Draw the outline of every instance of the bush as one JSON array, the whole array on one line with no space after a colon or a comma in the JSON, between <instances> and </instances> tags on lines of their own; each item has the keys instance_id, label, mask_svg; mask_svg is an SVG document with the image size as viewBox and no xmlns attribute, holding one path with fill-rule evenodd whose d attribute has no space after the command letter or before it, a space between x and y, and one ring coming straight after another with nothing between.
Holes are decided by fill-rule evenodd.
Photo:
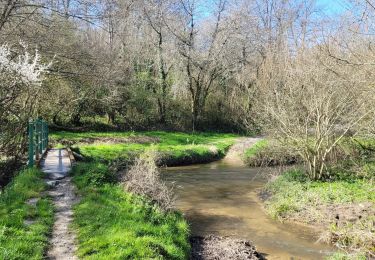
<instances>
[{"instance_id":1,"label":"bush","mask_svg":"<svg viewBox=\"0 0 375 260\"><path fill-rule=\"evenodd\" d=\"M125 186L127 190L138 195L146 197L150 199L154 203L158 204L163 210L167 211L173 208L174 201L174 197L171 189L167 187L165 183L161 181L160 176L160 172L155 162L155 155L152 153L146 153L148 154L143 154L138 158L135 161L134 165L130 169L126 176L126 181Z\"/></svg>"}]
</instances>

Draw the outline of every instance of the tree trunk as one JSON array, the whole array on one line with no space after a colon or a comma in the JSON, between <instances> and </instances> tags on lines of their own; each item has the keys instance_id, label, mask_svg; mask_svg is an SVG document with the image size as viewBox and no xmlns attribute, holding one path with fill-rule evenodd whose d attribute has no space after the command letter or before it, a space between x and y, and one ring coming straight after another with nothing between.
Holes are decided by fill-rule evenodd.
<instances>
[{"instance_id":1,"label":"tree trunk","mask_svg":"<svg viewBox=\"0 0 375 260\"><path fill-rule=\"evenodd\" d=\"M166 105L167 85L167 73L165 69L163 55L163 47L162 49L163 39L161 31L158 33L159 39L158 46L159 66L159 75L161 83L161 96L158 101L159 103L159 115L160 123L165 124L166 120Z\"/></svg>"},{"instance_id":2,"label":"tree trunk","mask_svg":"<svg viewBox=\"0 0 375 260\"><path fill-rule=\"evenodd\" d=\"M115 111L111 111L107 113L108 117L108 124L110 124L114 125L115 123Z\"/></svg>"}]
</instances>

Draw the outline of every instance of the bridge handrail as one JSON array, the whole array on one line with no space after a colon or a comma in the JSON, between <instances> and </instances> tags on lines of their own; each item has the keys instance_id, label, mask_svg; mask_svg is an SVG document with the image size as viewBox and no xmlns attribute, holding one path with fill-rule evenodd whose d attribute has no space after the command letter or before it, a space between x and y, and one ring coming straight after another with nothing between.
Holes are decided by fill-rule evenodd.
<instances>
[{"instance_id":1,"label":"bridge handrail","mask_svg":"<svg viewBox=\"0 0 375 260\"><path fill-rule=\"evenodd\" d=\"M28 164L29 168L34 166L36 161L39 161L42 156L46 151L48 146L48 126L47 122L41 119L37 119L33 120L30 120L28 124Z\"/></svg>"}]
</instances>

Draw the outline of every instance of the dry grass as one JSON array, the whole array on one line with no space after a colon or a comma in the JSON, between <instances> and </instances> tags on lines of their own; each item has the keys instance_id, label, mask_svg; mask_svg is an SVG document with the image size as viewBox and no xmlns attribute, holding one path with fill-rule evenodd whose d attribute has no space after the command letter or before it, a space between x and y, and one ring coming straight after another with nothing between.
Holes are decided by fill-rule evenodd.
<instances>
[{"instance_id":1,"label":"dry grass","mask_svg":"<svg viewBox=\"0 0 375 260\"><path fill-rule=\"evenodd\" d=\"M163 210L168 211L172 209L174 204L175 199L172 190L161 180L160 176L160 172L156 164L156 152L148 152L143 154L135 160L134 164L126 174L125 179L125 186L128 191L138 195L143 196L148 198L154 203L158 204Z\"/></svg>"},{"instance_id":2,"label":"dry grass","mask_svg":"<svg viewBox=\"0 0 375 260\"><path fill-rule=\"evenodd\" d=\"M255 248L250 241L248 241L227 237L221 237L210 235L206 237L195 237L191 238L192 250L191 254L190 259L199 260L213 260L226 259L243 260L248 259L255 260L264 258L258 253L257 253Z\"/></svg>"}]
</instances>

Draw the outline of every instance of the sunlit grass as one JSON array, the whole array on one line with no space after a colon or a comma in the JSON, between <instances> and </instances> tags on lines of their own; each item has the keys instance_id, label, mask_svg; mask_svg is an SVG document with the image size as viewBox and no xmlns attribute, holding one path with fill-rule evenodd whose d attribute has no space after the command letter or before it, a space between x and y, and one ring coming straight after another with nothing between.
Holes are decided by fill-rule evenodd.
<instances>
[{"instance_id":1,"label":"sunlit grass","mask_svg":"<svg viewBox=\"0 0 375 260\"><path fill-rule=\"evenodd\" d=\"M48 238L53 222L53 207L50 200L41 196L41 192L45 190L45 185L42 179L42 174L38 169L22 170L5 189L0 196L0 259L44 259L45 251L48 245ZM31 198L40 198L35 206L26 204L26 201ZM29 225L25 224L25 220L31 220L34 222Z\"/></svg>"},{"instance_id":2,"label":"sunlit grass","mask_svg":"<svg viewBox=\"0 0 375 260\"><path fill-rule=\"evenodd\" d=\"M374 179L356 178L353 174L350 179L346 178L342 180L326 181L310 181L303 172L302 170L291 170L278 177L267 185L265 190L272 194L271 198L266 201L266 209L271 216L279 220L298 219L298 221L316 225L320 223L325 223L327 232L325 232L325 239L329 241L334 238L334 242L342 248L352 248L358 255L364 255L373 249L373 242L375 238L374 225L375 217L370 215L361 215L360 218L353 222L344 222L339 225L334 224L335 215L328 216L323 212L327 211L331 214L347 214L343 211L341 212L340 207L345 206L354 208L362 203L365 205L375 205L375 186ZM363 258L336 258L342 254L337 254L331 259L365 259ZM338 211L332 210L337 207ZM353 217L359 217L354 214Z\"/></svg>"},{"instance_id":3,"label":"sunlit grass","mask_svg":"<svg viewBox=\"0 0 375 260\"><path fill-rule=\"evenodd\" d=\"M125 192L122 186L113 183L113 176L107 166L99 163L80 163L73 170L75 184L83 198L74 210L75 214L74 226L77 230L79 243L78 256L84 259L187 259L190 247L188 242L189 230L188 224L178 212L163 212L157 206L142 198Z\"/></svg>"},{"instance_id":4,"label":"sunlit grass","mask_svg":"<svg viewBox=\"0 0 375 260\"><path fill-rule=\"evenodd\" d=\"M90 159L106 161L121 160L131 160L135 156L147 150L151 149L159 152L160 157L163 164L172 165L202 162L206 162L218 159L224 156L227 150L235 141L238 136L233 134L203 133L190 134L186 133L154 131L148 132L110 132L106 133L100 132L97 133L93 132L79 133L63 132L53 133L52 138L57 142L64 140L73 140L77 143L72 146L76 149L85 157ZM128 138L131 137L154 137L154 141L138 143L134 140L130 142L100 143L100 138ZM98 141L90 144L82 142L87 138L93 138Z\"/></svg>"}]
</instances>

